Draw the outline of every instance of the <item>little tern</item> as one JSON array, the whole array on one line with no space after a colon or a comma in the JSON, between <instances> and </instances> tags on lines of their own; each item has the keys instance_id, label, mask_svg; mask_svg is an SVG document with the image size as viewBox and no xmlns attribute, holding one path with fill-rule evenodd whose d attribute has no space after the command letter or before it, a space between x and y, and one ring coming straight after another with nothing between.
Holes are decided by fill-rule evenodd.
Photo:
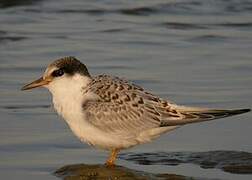
<instances>
[{"instance_id":1,"label":"little tern","mask_svg":"<svg viewBox=\"0 0 252 180\"><path fill-rule=\"evenodd\" d=\"M165 133L187 124L212 120L240 114L245 113L250 111L250 109L244 109L226 110L181 106L159 97L145 90L141 87L120 78L107 75L99 75L92 78L86 66L74 57L69 56L56 60L47 67L42 77L23 87L22 90L32 89L38 87L45 87L51 92L54 106L58 114L63 117L75 135L82 141L99 148L111 151L111 155L106 162L106 166L114 166L118 151L148 142L156 138Z\"/></svg>"}]
</instances>

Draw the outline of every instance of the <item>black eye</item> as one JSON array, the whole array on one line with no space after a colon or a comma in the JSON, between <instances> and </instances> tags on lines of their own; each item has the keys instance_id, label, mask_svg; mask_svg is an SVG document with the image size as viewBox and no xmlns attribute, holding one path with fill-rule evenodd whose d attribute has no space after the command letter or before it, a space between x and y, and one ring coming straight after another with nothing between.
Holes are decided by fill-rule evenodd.
<instances>
[{"instance_id":1,"label":"black eye","mask_svg":"<svg viewBox=\"0 0 252 180\"><path fill-rule=\"evenodd\" d=\"M60 69L53 71L52 74L53 77L58 77L63 75L64 73L63 69Z\"/></svg>"}]
</instances>

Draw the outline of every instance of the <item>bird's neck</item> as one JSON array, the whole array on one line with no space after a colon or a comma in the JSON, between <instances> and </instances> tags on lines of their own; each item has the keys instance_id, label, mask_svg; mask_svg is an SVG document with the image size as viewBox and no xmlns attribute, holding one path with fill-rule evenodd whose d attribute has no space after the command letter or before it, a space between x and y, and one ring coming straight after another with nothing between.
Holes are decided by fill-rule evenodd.
<instances>
[{"instance_id":1,"label":"bird's neck","mask_svg":"<svg viewBox=\"0 0 252 180\"><path fill-rule=\"evenodd\" d=\"M82 76L80 75L76 75L76 76L66 79L62 79L58 81L56 81L48 87L49 91L52 93L53 99L53 103L56 110L66 121L71 120L78 114L82 112L82 105L84 101L88 98L88 94L84 94L83 89L88 85L91 80L89 77Z\"/></svg>"}]
</instances>

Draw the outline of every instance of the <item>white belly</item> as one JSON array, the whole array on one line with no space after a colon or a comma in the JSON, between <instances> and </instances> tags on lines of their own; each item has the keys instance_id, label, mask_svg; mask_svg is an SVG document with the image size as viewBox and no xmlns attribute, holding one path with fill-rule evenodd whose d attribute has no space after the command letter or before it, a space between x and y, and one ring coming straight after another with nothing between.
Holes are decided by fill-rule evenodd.
<instances>
[{"instance_id":1,"label":"white belly","mask_svg":"<svg viewBox=\"0 0 252 180\"><path fill-rule=\"evenodd\" d=\"M75 135L83 142L85 142L98 148L111 150L112 149L123 149L128 148L139 143L132 139L122 139L117 136L110 134L100 130L91 124L89 122L86 118L86 112L82 110L81 105L82 101L79 103L75 101L70 101L60 102L56 99L54 98L53 100L54 106L59 115L61 115L67 123ZM75 103L70 103L73 102Z\"/></svg>"}]
</instances>

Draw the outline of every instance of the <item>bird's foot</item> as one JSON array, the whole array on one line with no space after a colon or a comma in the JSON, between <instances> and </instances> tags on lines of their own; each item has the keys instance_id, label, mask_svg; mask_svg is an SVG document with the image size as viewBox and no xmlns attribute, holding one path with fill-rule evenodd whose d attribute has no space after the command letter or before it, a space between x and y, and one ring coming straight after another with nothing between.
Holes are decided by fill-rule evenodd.
<instances>
[{"instance_id":1,"label":"bird's foot","mask_svg":"<svg viewBox=\"0 0 252 180\"><path fill-rule=\"evenodd\" d=\"M115 167L115 162L117 155L119 151L119 149L115 149L111 151L111 155L110 156L107 160L105 164L106 166L112 168L110 167Z\"/></svg>"},{"instance_id":2,"label":"bird's foot","mask_svg":"<svg viewBox=\"0 0 252 180\"><path fill-rule=\"evenodd\" d=\"M115 167L115 165L114 161L108 161L110 160L106 161L105 166L109 168Z\"/></svg>"}]
</instances>

